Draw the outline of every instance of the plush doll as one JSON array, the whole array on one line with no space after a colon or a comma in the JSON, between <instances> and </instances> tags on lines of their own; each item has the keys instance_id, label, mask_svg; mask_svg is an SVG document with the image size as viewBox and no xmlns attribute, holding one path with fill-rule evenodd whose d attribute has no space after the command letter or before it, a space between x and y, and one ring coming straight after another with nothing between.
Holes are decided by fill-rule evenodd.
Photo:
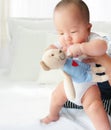
<instances>
[{"instance_id":1,"label":"plush doll","mask_svg":"<svg viewBox=\"0 0 111 130\"><path fill-rule=\"evenodd\" d=\"M64 76L64 86L66 95L69 100L74 100L76 95L72 80L73 81L78 83L89 82L102 82L108 80L108 79L107 75L103 75L101 76L95 74L98 73L106 71L104 67L98 67L92 66L88 64L86 64L82 62L72 58L68 58L64 52L62 50L58 49L48 49L44 54L41 61L40 62L41 67L45 70L47 71L53 69L57 69L61 68L62 71Z\"/></svg>"}]
</instances>

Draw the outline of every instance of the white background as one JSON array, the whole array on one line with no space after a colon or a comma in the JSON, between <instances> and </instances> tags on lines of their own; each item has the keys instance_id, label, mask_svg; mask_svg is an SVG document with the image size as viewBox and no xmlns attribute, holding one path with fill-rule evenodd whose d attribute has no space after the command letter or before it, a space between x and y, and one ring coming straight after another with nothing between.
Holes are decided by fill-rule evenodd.
<instances>
[{"instance_id":1,"label":"white background","mask_svg":"<svg viewBox=\"0 0 111 130\"><path fill-rule=\"evenodd\" d=\"M11 1L10 16L13 17L29 17L36 18L34 17L39 18L51 18L53 14L53 11L54 7L58 1L61 1L59 0L9 0ZM111 0L84 0L87 4L89 8L90 11L91 21L111 21Z\"/></svg>"}]
</instances>

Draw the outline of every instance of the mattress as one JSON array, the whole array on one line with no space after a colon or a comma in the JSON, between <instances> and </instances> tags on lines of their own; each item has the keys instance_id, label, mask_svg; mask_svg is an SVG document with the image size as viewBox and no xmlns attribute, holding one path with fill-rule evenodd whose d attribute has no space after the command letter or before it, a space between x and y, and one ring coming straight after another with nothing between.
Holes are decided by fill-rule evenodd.
<instances>
[{"instance_id":1,"label":"mattress","mask_svg":"<svg viewBox=\"0 0 111 130\"><path fill-rule=\"evenodd\" d=\"M79 110L73 109L62 108L60 112L60 119L47 125L40 123L40 119L47 115L48 113L50 101L50 95L57 83L63 79L58 71L45 72L41 70L39 64L43 53L45 48L51 43L55 43L58 39L54 28L52 20L41 19L33 19L13 18L9 18L8 21L8 33L9 37L8 42L6 47L0 48L0 130L62 130L60 129L69 130L95 130L91 122L83 110ZM93 22L93 26L92 31L96 32L104 36L111 36L111 30L108 28L111 28L111 21L107 22ZM110 122L111 122L110 116L109 118Z\"/></svg>"},{"instance_id":2,"label":"mattress","mask_svg":"<svg viewBox=\"0 0 111 130\"><path fill-rule=\"evenodd\" d=\"M10 81L4 82L6 81L0 81L0 130L53 130L59 130L63 129L65 130L69 129L72 130L94 130L94 128L91 122L85 113L84 110L80 110L72 109L62 108L60 114L60 118L58 121L54 122L51 123L47 125L43 124L40 123L40 119L47 115L48 113L49 106L50 102L50 97L51 93L54 88L54 84L37 84L39 83L33 81L15 82Z\"/></svg>"}]
</instances>

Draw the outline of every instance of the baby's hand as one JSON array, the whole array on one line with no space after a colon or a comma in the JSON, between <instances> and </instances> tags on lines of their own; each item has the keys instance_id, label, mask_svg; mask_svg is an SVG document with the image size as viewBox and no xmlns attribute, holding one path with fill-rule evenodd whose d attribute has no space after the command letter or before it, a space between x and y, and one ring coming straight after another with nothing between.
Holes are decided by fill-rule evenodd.
<instances>
[{"instance_id":1,"label":"baby's hand","mask_svg":"<svg viewBox=\"0 0 111 130\"><path fill-rule=\"evenodd\" d=\"M81 48L80 49L81 44L73 44L75 45L71 45L68 49L67 52L67 56L72 57L78 57L82 55Z\"/></svg>"},{"instance_id":2,"label":"baby's hand","mask_svg":"<svg viewBox=\"0 0 111 130\"><path fill-rule=\"evenodd\" d=\"M49 45L45 50L46 51L50 49L57 49L57 47L53 44Z\"/></svg>"}]
</instances>

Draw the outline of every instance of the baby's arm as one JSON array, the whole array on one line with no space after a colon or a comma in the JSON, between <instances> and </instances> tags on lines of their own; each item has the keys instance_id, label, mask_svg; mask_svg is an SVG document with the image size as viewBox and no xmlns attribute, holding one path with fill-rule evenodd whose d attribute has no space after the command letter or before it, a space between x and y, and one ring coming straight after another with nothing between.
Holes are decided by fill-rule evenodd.
<instances>
[{"instance_id":1,"label":"baby's arm","mask_svg":"<svg viewBox=\"0 0 111 130\"><path fill-rule=\"evenodd\" d=\"M68 50L68 55L71 56L76 57L80 56L84 54L90 56L100 56L106 53L107 47L107 45L105 41L101 39L94 39L96 40L92 40L88 42L80 43L75 44L70 46Z\"/></svg>"},{"instance_id":2,"label":"baby's arm","mask_svg":"<svg viewBox=\"0 0 111 130\"><path fill-rule=\"evenodd\" d=\"M106 53L107 48L107 44L105 40L99 39L94 39L96 40L92 40L88 42L80 44L80 49L82 53L90 56L100 56Z\"/></svg>"}]
</instances>

